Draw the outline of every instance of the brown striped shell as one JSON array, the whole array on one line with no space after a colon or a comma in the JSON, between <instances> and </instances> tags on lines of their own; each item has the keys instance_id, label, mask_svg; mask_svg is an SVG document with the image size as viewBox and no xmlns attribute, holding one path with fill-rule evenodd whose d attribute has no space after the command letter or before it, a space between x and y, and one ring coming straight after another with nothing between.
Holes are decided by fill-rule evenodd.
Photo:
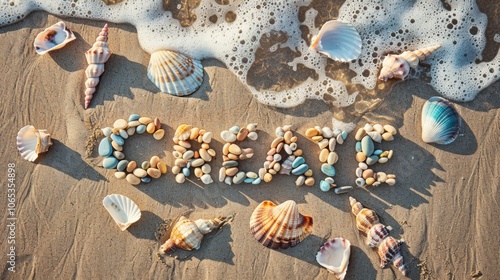
<instances>
[{"instance_id":1,"label":"brown striped shell","mask_svg":"<svg viewBox=\"0 0 500 280\"><path fill-rule=\"evenodd\" d=\"M380 267L382 268L391 262L401 271L403 275L406 275L406 266L404 265L403 258L400 252L401 244L405 242L402 240L397 240L390 236L383 240L380 244L378 248L378 253L380 260Z\"/></svg>"},{"instance_id":2,"label":"brown striped shell","mask_svg":"<svg viewBox=\"0 0 500 280\"><path fill-rule=\"evenodd\" d=\"M384 225L380 223L378 223L370 228L367 233L366 244L370 247L374 248L378 246L382 240L388 236L391 229L391 227L387 227Z\"/></svg>"},{"instance_id":3,"label":"brown striped shell","mask_svg":"<svg viewBox=\"0 0 500 280\"><path fill-rule=\"evenodd\" d=\"M367 208L362 208L356 217L356 227L361 231L366 234L367 234L370 229L375 225L380 223L379 219L375 211Z\"/></svg>"},{"instance_id":4,"label":"brown striped shell","mask_svg":"<svg viewBox=\"0 0 500 280\"><path fill-rule=\"evenodd\" d=\"M281 204L277 205L270 201L266 200L259 204L252 214L250 221L250 229L255 238L265 246L275 249L280 248L284 249L295 246L308 236L312 231L313 220L312 217L300 214L296 203L291 200L286 201Z\"/></svg>"}]
</instances>

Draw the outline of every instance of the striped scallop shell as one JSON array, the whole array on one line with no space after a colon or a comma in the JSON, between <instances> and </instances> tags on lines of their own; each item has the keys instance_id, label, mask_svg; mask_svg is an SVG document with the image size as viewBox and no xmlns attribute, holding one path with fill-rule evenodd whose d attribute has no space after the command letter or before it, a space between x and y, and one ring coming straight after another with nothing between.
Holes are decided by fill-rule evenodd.
<instances>
[{"instance_id":1,"label":"striped scallop shell","mask_svg":"<svg viewBox=\"0 0 500 280\"><path fill-rule=\"evenodd\" d=\"M435 96L430 98L423 106L421 121L422 123L422 140L427 143L448 144L452 142L457 138L461 121L457 112L450 102L443 98Z\"/></svg>"},{"instance_id":2,"label":"striped scallop shell","mask_svg":"<svg viewBox=\"0 0 500 280\"><path fill-rule=\"evenodd\" d=\"M368 246L373 248L378 247L381 241L385 239L389 234L391 227L387 227L384 225L380 223L374 225L370 228L366 234L367 234L366 243Z\"/></svg>"},{"instance_id":3,"label":"striped scallop shell","mask_svg":"<svg viewBox=\"0 0 500 280\"><path fill-rule=\"evenodd\" d=\"M141 216L141 212L138 206L129 198L123 195L117 194L112 194L107 196L103 200L103 205L114 220L115 222L122 231L126 230L131 224L139 220Z\"/></svg>"},{"instance_id":4,"label":"striped scallop shell","mask_svg":"<svg viewBox=\"0 0 500 280\"><path fill-rule=\"evenodd\" d=\"M203 67L200 61L192 59L182 54L173 51L161 50L153 53L151 56L148 68L148 78L163 92L178 96L183 96L191 94L197 90L201 85L203 81Z\"/></svg>"},{"instance_id":5,"label":"striped scallop shell","mask_svg":"<svg viewBox=\"0 0 500 280\"><path fill-rule=\"evenodd\" d=\"M270 201L266 200L259 204L252 214L250 221L250 229L255 238L265 246L275 249L279 248L286 249L290 247L294 247L310 234L312 230L313 221L312 217L300 214L298 209L298 205L293 201L289 200L279 205L277 205Z\"/></svg>"},{"instance_id":6,"label":"striped scallop shell","mask_svg":"<svg viewBox=\"0 0 500 280\"><path fill-rule=\"evenodd\" d=\"M22 157L30 162L34 162L38 158L38 154L48 151L48 148L53 144L50 135L46 129L39 130L31 125L27 125L19 130L16 138L17 142L17 147Z\"/></svg>"},{"instance_id":7,"label":"striped scallop shell","mask_svg":"<svg viewBox=\"0 0 500 280\"><path fill-rule=\"evenodd\" d=\"M349 23L338 20L330 20L324 24L320 30L318 35L313 38L310 47L311 48L325 55L334 60L345 62L355 59L361 54L362 45L362 41L360 36L356 29L351 25Z\"/></svg>"},{"instance_id":8,"label":"striped scallop shell","mask_svg":"<svg viewBox=\"0 0 500 280\"><path fill-rule=\"evenodd\" d=\"M60 21L55 24L47 28L36 36L34 43L35 51L41 55L53 50L59 49L63 47L68 43L76 39L75 35L68 29L63 21Z\"/></svg>"},{"instance_id":9,"label":"striped scallop shell","mask_svg":"<svg viewBox=\"0 0 500 280\"><path fill-rule=\"evenodd\" d=\"M327 241L320 249L316 256L317 262L322 266L328 269L328 271L334 274L336 278L341 280L345 277L347 270L349 262L350 252L350 241L346 239L342 238L334 238L334 239Z\"/></svg>"},{"instance_id":10,"label":"striped scallop shell","mask_svg":"<svg viewBox=\"0 0 500 280\"><path fill-rule=\"evenodd\" d=\"M406 266L404 265L403 258L400 252L401 244L405 242L402 240L397 240L390 236L383 240L380 244L378 248L378 253L380 260L380 267L382 268L391 262L401 271L403 275L406 275Z\"/></svg>"}]
</instances>

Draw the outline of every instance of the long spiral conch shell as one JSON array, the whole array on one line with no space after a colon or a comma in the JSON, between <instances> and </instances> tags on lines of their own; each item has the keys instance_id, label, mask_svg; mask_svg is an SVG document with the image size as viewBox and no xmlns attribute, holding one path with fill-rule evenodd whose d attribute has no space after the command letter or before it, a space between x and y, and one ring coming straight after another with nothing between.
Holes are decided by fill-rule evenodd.
<instances>
[{"instance_id":1,"label":"long spiral conch shell","mask_svg":"<svg viewBox=\"0 0 500 280\"><path fill-rule=\"evenodd\" d=\"M416 68L420 62L426 59L434 52L442 46L436 45L434 46L425 48L414 51L406 51L399 55L389 54L384 58L381 71L379 77L380 80L386 81L391 78L404 79L408 74L411 68Z\"/></svg>"},{"instance_id":2,"label":"long spiral conch shell","mask_svg":"<svg viewBox=\"0 0 500 280\"><path fill-rule=\"evenodd\" d=\"M400 252L401 244L404 243L404 240L397 240L390 236L383 240L379 246L378 250L378 254L380 259L380 267L383 268L388 264L392 262L395 267L405 276L407 272L403 261L403 257Z\"/></svg>"},{"instance_id":3,"label":"long spiral conch shell","mask_svg":"<svg viewBox=\"0 0 500 280\"><path fill-rule=\"evenodd\" d=\"M363 207L363 205L355 199L351 197L349 197L350 204L352 208L352 212L356 217L356 227L362 232L366 235L365 244L371 247L377 247L382 240L388 236L391 229L391 227L387 227L380 223L378 216L375 211L367 208Z\"/></svg>"},{"instance_id":4,"label":"long spiral conch shell","mask_svg":"<svg viewBox=\"0 0 500 280\"><path fill-rule=\"evenodd\" d=\"M94 94L96 90L96 87L99 82L99 78L104 71L104 63L110 58L111 52L108 46L108 24L105 25L99 34L100 35L96 38L96 42L93 44L92 48L85 52L85 56L88 64L89 64L85 72L87 79L85 83L86 88L85 93L85 109L87 109Z\"/></svg>"}]
</instances>

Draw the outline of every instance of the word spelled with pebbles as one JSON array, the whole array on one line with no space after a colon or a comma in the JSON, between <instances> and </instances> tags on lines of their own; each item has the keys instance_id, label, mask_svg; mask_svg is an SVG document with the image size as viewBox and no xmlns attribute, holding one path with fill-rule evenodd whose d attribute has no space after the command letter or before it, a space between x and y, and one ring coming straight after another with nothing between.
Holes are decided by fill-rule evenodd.
<instances>
[{"instance_id":1,"label":"word spelled with pebbles","mask_svg":"<svg viewBox=\"0 0 500 280\"><path fill-rule=\"evenodd\" d=\"M161 140L164 136L165 132L161 127L161 121L157 118L153 119L148 117L142 117L136 114L131 114L127 120L123 119L119 119L114 122L113 128L109 127L103 128L102 131L105 137L101 141L98 148L98 154L104 158L102 163L104 168L108 169L112 169L116 168L115 177L119 179L126 179L131 185L139 185L141 182L148 183L153 179L159 178L163 174L167 172L167 164L157 156L153 156L149 161L143 161L139 167L136 161L131 161L127 160L123 150L123 146L126 139L135 134L142 134L146 132L153 135L156 140Z\"/></svg>"}]
</instances>

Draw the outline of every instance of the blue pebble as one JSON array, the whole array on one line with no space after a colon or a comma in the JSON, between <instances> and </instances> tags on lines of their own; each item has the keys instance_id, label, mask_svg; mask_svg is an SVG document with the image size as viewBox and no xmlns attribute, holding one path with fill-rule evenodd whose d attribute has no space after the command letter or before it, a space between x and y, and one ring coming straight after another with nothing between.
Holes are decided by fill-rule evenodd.
<instances>
[{"instance_id":1,"label":"blue pebble","mask_svg":"<svg viewBox=\"0 0 500 280\"><path fill-rule=\"evenodd\" d=\"M366 163L368 165L374 165L372 164L378 163L376 162L380 159L379 158L377 155L373 155L368 157L367 156Z\"/></svg>"},{"instance_id":2,"label":"blue pebble","mask_svg":"<svg viewBox=\"0 0 500 280\"><path fill-rule=\"evenodd\" d=\"M118 162L117 166L117 170L120 171L124 171L126 169L129 162L128 160L122 160Z\"/></svg>"},{"instance_id":3,"label":"blue pebble","mask_svg":"<svg viewBox=\"0 0 500 280\"><path fill-rule=\"evenodd\" d=\"M330 190L331 189L331 185L327 182L323 180L321 180L320 183L320 187L321 191L326 192Z\"/></svg>"},{"instance_id":4,"label":"blue pebble","mask_svg":"<svg viewBox=\"0 0 500 280\"><path fill-rule=\"evenodd\" d=\"M148 176L141 178L141 181L144 183L150 183L152 180L152 178Z\"/></svg>"},{"instance_id":5,"label":"blue pebble","mask_svg":"<svg viewBox=\"0 0 500 280\"><path fill-rule=\"evenodd\" d=\"M293 169L292 169L291 173L294 175L301 175L305 173L309 168L310 167L306 164L304 163L302 164L297 167Z\"/></svg>"},{"instance_id":6,"label":"blue pebble","mask_svg":"<svg viewBox=\"0 0 500 280\"><path fill-rule=\"evenodd\" d=\"M261 179L260 178L256 178L252 183L253 185L257 185L261 183Z\"/></svg>"},{"instance_id":7,"label":"blue pebble","mask_svg":"<svg viewBox=\"0 0 500 280\"><path fill-rule=\"evenodd\" d=\"M383 151L379 149L377 151L376 149L373 153L373 155L375 155L380 156L378 155L382 154Z\"/></svg>"},{"instance_id":8,"label":"blue pebble","mask_svg":"<svg viewBox=\"0 0 500 280\"><path fill-rule=\"evenodd\" d=\"M141 134L145 132L146 130L146 126L141 124L142 125L137 126L136 131L138 134Z\"/></svg>"},{"instance_id":9,"label":"blue pebble","mask_svg":"<svg viewBox=\"0 0 500 280\"><path fill-rule=\"evenodd\" d=\"M323 163L321 167L321 171L326 175L330 177L331 177L335 176L336 172L336 171L333 165L330 165L326 163Z\"/></svg>"},{"instance_id":10,"label":"blue pebble","mask_svg":"<svg viewBox=\"0 0 500 280\"><path fill-rule=\"evenodd\" d=\"M190 169L186 167L185 167L182 169L182 173L186 176L184 177L189 177L190 173Z\"/></svg>"},{"instance_id":11,"label":"blue pebble","mask_svg":"<svg viewBox=\"0 0 500 280\"><path fill-rule=\"evenodd\" d=\"M300 156L296 158L292 163L292 168L296 168L302 164L303 164L305 163L305 159L302 157Z\"/></svg>"},{"instance_id":12,"label":"blue pebble","mask_svg":"<svg viewBox=\"0 0 500 280\"><path fill-rule=\"evenodd\" d=\"M357 141L355 147L356 152L361 152L362 150L361 141Z\"/></svg>"},{"instance_id":13,"label":"blue pebble","mask_svg":"<svg viewBox=\"0 0 500 280\"><path fill-rule=\"evenodd\" d=\"M341 136L344 141L347 137L347 132L346 131L342 131Z\"/></svg>"},{"instance_id":14,"label":"blue pebble","mask_svg":"<svg viewBox=\"0 0 500 280\"><path fill-rule=\"evenodd\" d=\"M244 183L254 183L252 182L256 180L256 178L246 178L244 181Z\"/></svg>"},{"instance_id":15,"label":"blue pebble","mask_svg":"<svg viewBox=\"0 0 500 280\"><path fill-rule=\"evenodd\" d=\"M367 134L361 141L362 148L362 152L368 157L372 155L374 150L374 144L372 139Z\"/></svg>"},{"instance_id":16,"label":"blue pebble","mask_svg":"<svg viewBox=\"0 0 500 280\"><path fill-rule=\"evenodd\" d=\"M115 134L111 134L111 136L110 136L112 140L116 142L116 144L121 145L119 146L123 146L124 142L124 139L120 136Z\"/></svg>"},{"instance_id":17,"label":"blue pebble","mask_svg":"<svg viewBox=\"0 0 500 280\"><path fill-rule=\"evenodd\" d=\"M139 120L140 116L137 114L131 114L129 117L128 121L131 122L129 121L134 121Z\"/></svg>"},{"instance_id":18,"label":"blue pebble","mask_svg":"<svg viewBox=\"0 0 500 280\"><path fill-rule=\"evenodd\" d=\"M116 167L118 163L118 159L114 158L116 157L109 156L109 157L104 158L103 163L103 167L106 169L112 169Z\"/></svg>"},{"instance_id":19,"label":"blue pebble","mask_svg":"<svg viewBox=\"0 0 500 280\"><path fill-rule=\"evenodd\" d=\"M111 155L113 151L113 148L109 139L107 138L103 138L100 143L98 148L98 152L100 156L106 157Z\"/></svg>"}]
</instances>

